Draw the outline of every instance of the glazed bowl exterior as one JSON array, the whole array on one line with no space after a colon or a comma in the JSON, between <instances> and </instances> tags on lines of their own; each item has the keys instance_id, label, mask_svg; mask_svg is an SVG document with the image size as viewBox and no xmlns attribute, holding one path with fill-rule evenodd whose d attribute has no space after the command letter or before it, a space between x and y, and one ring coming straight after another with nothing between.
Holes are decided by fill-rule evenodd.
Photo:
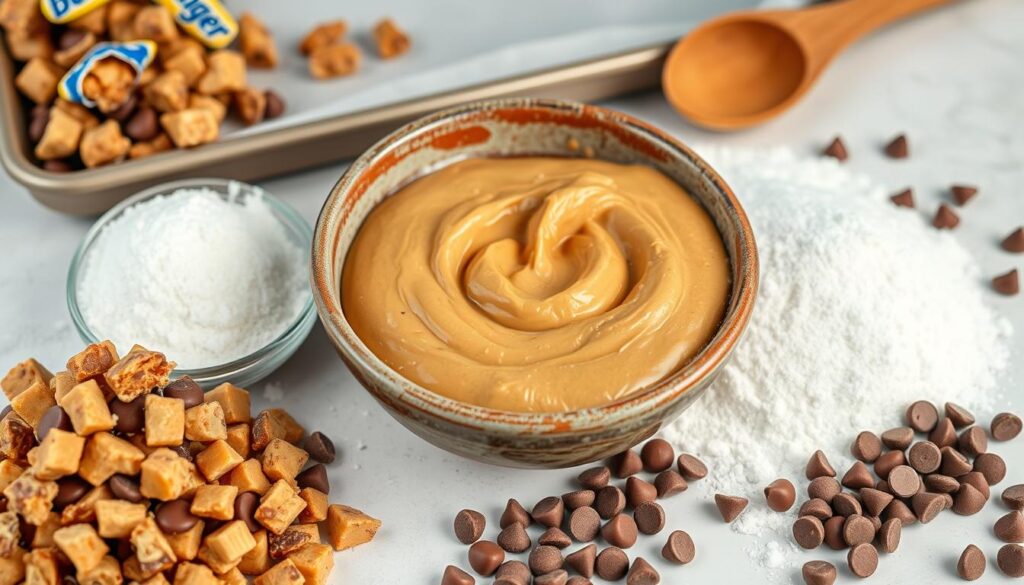
<instances>
[{"instance_id":1,"label":"glazed bowl exterior","mask_svg":"<svg viewBox=\"0 0 1024 585\"><path fill-rule=\"evenodd\" d=\"M550 100L520 98L478 102L445 110L406 125L377 143L352 164L331 191L321 211L314 233L311 274L314 299L322 322L339 355L358 380L390 414L418 436L443 449L484 462L522 468L561 468L593 461L628 448L656 432L663 423L671 421L706 391L740 340L753 309L758 282L758 260L752 229L737 199L717 173L688 148L665 133L626 114L591 105ZM674 179L704 206L717 226L730 259L732 283L726 313L716 335L696 357L667 378L624 399L599 407L560 413L522 413L498 411L450 399L403 378L370 351L347 322L341 300L342 270L350 247L365 218L380 201L411 181L466 157L589 156L620 163L649 165Z\"/></svg>"}]
</instances>

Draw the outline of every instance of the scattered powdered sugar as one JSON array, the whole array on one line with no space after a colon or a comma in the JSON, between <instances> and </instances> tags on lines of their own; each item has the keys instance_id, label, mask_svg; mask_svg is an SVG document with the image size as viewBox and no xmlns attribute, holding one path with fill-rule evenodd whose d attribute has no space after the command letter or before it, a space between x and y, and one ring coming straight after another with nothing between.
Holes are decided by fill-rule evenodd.
<instances>
[{"instance_id":1,"label":"scattered powdered sugar","mask_svg":"<svg viewBox=\"0 0 1024 585\"><path fill-rule=\"evenodd\" d=\"M282 385L276 382L269 382L264 386L263 395L264 399L272 403L276 403L282 401L285 395Z\"/></svg>"},{"instance_id":2,"label":"scattered powdered sugar","mask_svg":"<svg viewBox=\"0 0 1024 585\"><path fill-rule=\"evenodd\" d=\"M849 443L860 430L880 432L900 424L900 412L915 399L950 400L984 413L995 402L998 376L1007 363L1010 325L985 303L981 276L974 260L951 233L933 230L919 213L892 206L883 190L868 178L850 173L831 158L803 158L786 149L754 150L711 148L701 151L738 194L752 222L760 253L761 281L756 308L746 336L727 367L705 397L663 430L663 435L680 448L704 457L712 469L707 489L759 499L764 485L778 477L790 478L803 493L803 466L815 449L823 449L841 474L851 462ZM749 550L764 568L789 568L796 549L787 536L794 517L753 504L733 523L736 531L759 536Z\"/></svg>"},{"instance_id":3,"label":"scattered powdered sugar","mask_svg":"<svg viewBox=\"0 0 1024 585\"><path fill-rule=\"evenodd\" d=\"M126 349L135 343L162 350L182 368L195 368L220 364L246 356L278 337L298 318L309 298L306 253L290 237L265 199L260 194L232 194L227 201L210 189L183 189L133 205L103 229L86 258L77 291L81 312L90 329L99 337L111 339L117 347Z\"/></svg>"}]
</instances>

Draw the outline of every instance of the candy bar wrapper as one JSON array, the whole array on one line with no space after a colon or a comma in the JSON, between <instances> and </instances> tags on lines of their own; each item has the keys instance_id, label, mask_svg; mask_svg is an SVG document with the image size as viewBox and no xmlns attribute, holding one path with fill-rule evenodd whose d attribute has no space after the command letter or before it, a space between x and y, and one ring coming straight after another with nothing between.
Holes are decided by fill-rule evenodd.
<instances>
[{"instance_id":1,"label":"candy bar wrapper","mask_svg":"<svg viewBox=\"0 0 1024 585\"><path fill-rule=\"evenodd\" d=\"M135 72L137 80L154 59L157 51L157 45L152 41L145 40L119 43L109 42L98 43L75 65L67 72L58 85L58 93L63 99L89 107L94 107L95 103L84 95L82 89L83 81L93 67L106 58L115 58L129 65Z\"/></svg>"},{"instance_id":2,"label":"candy bar wrapper","mask_svg":"<svg viewBox=\"0 0 1024 585\"><path fill-rule=\"evenodd\" d=\"M196 38L212 49L224 48L233 41L238 32L238 24L227 9L217 0L155 0L171 12L178 24L192 36Z\"/></svg>"},{"instance_id":3,"label":"candy bar wrapper","mask_svg":"<svg viewBox=\"0 0 1024 585\"><path fill-rule=\"evenodd\" d=\"M57 24L63 24L77 19L83 16L89 12L106 4L110 0L40 0L40 8L45 18L52 23Z\"/></svg>"}]
</instances>

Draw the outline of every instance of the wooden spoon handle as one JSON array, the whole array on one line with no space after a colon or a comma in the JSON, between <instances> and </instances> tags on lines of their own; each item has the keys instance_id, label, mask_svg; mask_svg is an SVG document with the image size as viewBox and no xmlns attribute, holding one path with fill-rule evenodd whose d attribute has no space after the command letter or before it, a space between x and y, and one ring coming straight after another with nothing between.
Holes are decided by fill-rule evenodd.
<instances>
[{"instance_id":1,"label":"wooden spoon handle","mask_svg":"<svg viewBox=\"0 0 1024 585\"><path fill-rule=\"evenodd\" d=\"M775 12L774 17L783 20L794 33L798 34L808 54L825 56L825 61L858 38L880 27L923 10L950 3L954 0L840 0L800 10Z\"/></svg>"}]
</instances>

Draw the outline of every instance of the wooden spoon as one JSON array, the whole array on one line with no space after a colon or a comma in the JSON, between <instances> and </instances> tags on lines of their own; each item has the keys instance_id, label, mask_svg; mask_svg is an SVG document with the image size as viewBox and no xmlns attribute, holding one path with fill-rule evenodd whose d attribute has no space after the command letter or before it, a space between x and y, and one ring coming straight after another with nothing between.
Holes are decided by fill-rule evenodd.
<instances>
[{"instance_id":1,"label":"wooden spoon","mask_svg":"<svg viewBox=\"0 0 1024 585\"><path fill-rule=\"evenodd\" d=\"M667 100L683 115L698 125L716 129L738 129L762 123L786 110L802 97L833 58L859 37L883 25L925 9L947 3L952 0L841 0L801 9L735 12L705 23L681 39L670 53L663 71L662 83Z\"/></svg>"}]
</instances>

